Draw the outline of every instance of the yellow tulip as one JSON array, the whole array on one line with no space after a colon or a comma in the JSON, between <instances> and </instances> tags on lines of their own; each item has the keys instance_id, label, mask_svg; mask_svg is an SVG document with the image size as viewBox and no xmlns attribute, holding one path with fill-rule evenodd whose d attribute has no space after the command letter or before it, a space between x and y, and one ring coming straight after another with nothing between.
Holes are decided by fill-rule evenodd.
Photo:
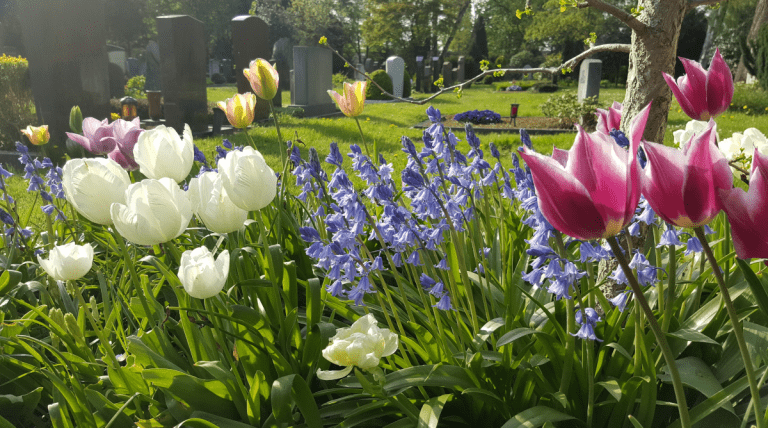
<instances>
[{"instance_id":1,"label":"yellow tulip","mask_svg":"<svg viewBox=\"0 0 768 428\"><path fill-rule=\"evenodd\" d=\"M363 110L366 96L365 95L367 81L358 81L354 84L344 83L343 95L338 94L336 91L330 90L328 92L331 97L337 104L342 112L349 117L355 117L361 114Z\"/></svg>"},{"instance_id":2,"label":"yellow tulip","mask_svg":"<svg viewBox=\"0 0 768 428\"><path fill-rule=\"evenodd\" d=\"M277 72L268 61L260 58L251 62L249 68L243 70L244 75L249 81L254 92L259 98L267 100L274 98L277 92L279 81L279 76Z\"/></svg>"},{"instance_id":3,"label":"yellow tulip","mask_svg":"<svg viewBox=\"0 0 768 428\"><path fill-rule=\"evenodd\" d=\"M26 129L20 130L29 140L31 144L36 145L43 145L48 143L50 138L50 134L48 129L48 125L43 125L38 127L34 127L30 125Z\"/></svg>"},{"instance_id":4,"label":"yellow tulip","mask_svg":"<svg viewBox=\"0 0 768 428\"><path fill-rule=\"evenodd\" d=\"M226 113L227 118L229 122L233 127L241 129L246 128L253 122L255 113L256 97L253 93L249 93L245 94L237 94L233 97L226 100L218 102L217 106Z\"/></svg>"}]
</instances>

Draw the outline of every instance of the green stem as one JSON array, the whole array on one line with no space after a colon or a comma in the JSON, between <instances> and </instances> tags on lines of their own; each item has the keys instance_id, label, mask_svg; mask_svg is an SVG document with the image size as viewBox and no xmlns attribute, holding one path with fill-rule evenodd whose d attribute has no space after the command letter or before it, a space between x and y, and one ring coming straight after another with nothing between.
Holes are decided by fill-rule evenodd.
<instances>
[{"instance_id":1,"label":"green stem","mask_svg":"<svg viewBox=\"0 0 768 428\"><path fill-rule=\"evenodd\" d=\"M762 414L760 393L758 387L751 358L743 334L743 327L734 307L728 291L723 275L718 266L717 261L709 245L702 227L698 227L693 230L697 237L701 242L705 254L711 266L719 287L722 299L733 327L733 332L736 337L739 348L745 367L746 375L748 380L756 417L756 424L757 428L761 428L765 426L765 418Z\"/></svg>"},{"instance_id":2,"label":"green stem","mask_svg":"<svg viewBox=\"0 0 768 428\"><path fill-rule=\"evenodd\" d=\"M275 111L273 105L272 100L269 100L269 104L271 113L272 114L275 125L278 141L278 149L280 153L281 165L284 169L286 164L284 151L285 151L283 146L284 140L283 140L278 119Z\"/></svg>"},{"instance_id":3,"label":"green stem","mask_svg":"<svg viewBox=\"0 0 768 428\"><path fill-rule=\"evenodd\" d=\"M692 426L684 389L679 373L674 356L658 323L642 291L642 290L619 245L615 238L608 238L607 240L617 260L629 282L635 297L636 302L640 305L647 318L652 331L666 361L669 372L671 376L680 416L681 428L691 428Z\"/></svg>"},{"instance_id":4,"label":"green stem","mask_svg":"<svg viewBox=\"0 0 768 428\"><path fill-rule=\"evenodd\" d=\"M378 161L378 159L376 159L372 158L371 153L368 146L366 141L365 140L361 126L358 118L355 116L354 118L358 128L361 138L362 141L366 151L366 153L369 158L374 164L375 165Z\"/></svg>"},{"instance_id":5,"label":"green stem","mask_svg":"<svg viewBox=\"0 0 768 428\"><path fill-rule=\"evenodd\" d=\"M132 259L128 253L127 247L124 239L120 234L113 230L114 237L120 248L125 264L128 268L132 284L136 293L147 316L148 320L150 319L154 320L154 325L157 325L161 320L158 319L150 309L147 299L142 289L136 269Z\"/></svg>"},{"instance_id":6,"label":"green stem","mask_svg":"<svg viewBox=\"0 0 768 428\"><path fill-rule=\"evenodd\" d=\"M662 329L664 332L668 332L670 323L673 317L675 296L676 270L677 272L675 245L668 245L668 256L669 260L667 266L667 287L666 305L662 306L665 302L661 299L661 295L660 293L659 307L664 308L663 312L664 312L662 323Z\"/></svg>"},{"instance_id":7,"label":"green stem","mask_svg":"<svg viewBox=\"0 0 768 428\"><path fill-rule=\"evenodd\" d=\"M571 333L576 333L575 309L573 299L566 298L566 332L568 333L566 337L564 363L559 391L565 394L570 384L573 370L573 362L575 354L575 336ZM557 249L560 257L567 258L567 252L560 231L554 231L554 235Z\"/></svg>"}]
</instances>

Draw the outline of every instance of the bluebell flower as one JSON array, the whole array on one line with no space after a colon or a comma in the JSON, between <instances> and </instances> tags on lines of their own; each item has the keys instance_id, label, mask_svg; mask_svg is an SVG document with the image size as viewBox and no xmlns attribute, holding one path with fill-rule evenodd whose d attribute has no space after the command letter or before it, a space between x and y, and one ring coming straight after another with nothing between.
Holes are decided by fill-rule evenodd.
<instances>
[{"instance_id":1,"label":"bluebell flower","mask_svg":"<svg viewBox=\"0 0 768 428\"><path fill-rule=\"evenodd\" d=\"M578 309L575 315L576 321L581 326L579 330L576 334L571 334L582 339L595 341L596 340L602 342L602 340L597 338L594 331L596 325L601 319L597 313L593 308L586 308L583 311Z\"/></svg>"},{"instance_id":2,"label":"bluebell flower","mask_svg":"<svg viewBox=\"0 0 768 428\"><path fill-rule=\"evenodd\" d=\"M418 251L412 251L411 253L406 260L407 263L413 266L422 266L422 265Z\"/></svg>"},{"instance_id":3,"label":"bluebell flower","mask_svg":"<svg viewBox=\"0 0 768 428\"><path fill-rule=\"evenodd\" d=\"M520 134L521 140L524 145L530 149L533 149L532 144L530 137L525 129L520 129Z\"/></svg>"},{"instance_id":4,"label":"bluebell flower","mask_svg":"<svg viewBox=\"0 0 768 428\"><path fill-rule=\"evenodd\" d=\"M421 284L424 289L426 289L430 288L436 284L436 281L429 276L424 273L422 273L419 279Z\"/></svg>"},{"instance_id":5,"label":"bluebell flower","mask_svg":"<svg viewBox=\"0 0 768 428\"><path fill-rule=\"evenodd\" d=\"M709 227L709 225L705 225L704 228L705 234L709 235L711 234L715 234L716 232Z\"/></svg>"},{"instance_id":6,"label":"bluebell flower","mask_svg":"<svg viewBox=\"0 0 768 428\"><path fill-rule=\"evenodd\" d=\"M657 272L660 268L650 265L644 255L638 251L635 254L629 264L629 267L636 270L638 282L643 286L652 285L658 281Z\"/></svg>"},{"instance_id":7,"label":"bluebell flower","mask_svg":"<svg viewBox=\"0 0 768 428\"><path fill-rule=\"evenodd\" d=\"M438 264L434 265L435 268L443 270L449 270L449 268L446 257L445 259L444 257Z\"/></svg>"},{"instance_id":8,"label":"bluebell flower","mask_svg":"<svg viewBox=\"0 0 768 428\"><path fill-rule=\"evenodd\" d=\"M536 268L538 269L533 269L528 273L522 275L522 279L537 288L542 285L545 278L544 275L544 268Z\"/></svg>"},{"instance_id":9,"label":"bluebell flower","mask_svg":"<svg viewBox=\"0 0 768 428\"><path fill-rule=\"evenodd\" d=\"M599 245L594 246L589 242L581 242L580 249L580 261L583 263L587 261L597 262L611 258L610 253L606 249Z\"/></svg>"},{"instance_id":10,"label":"bluebell flower","mask_svg":"<svg viewBox=\"0 0 768 428\"><path fill-rule=\"evenodd\" d=\"M8 178L14 175L10 172L3 168L2 164L0 164L0 176L1 174L4 178Z\"/></svg>"},{"instance_id":11,"label":"bluebell flower","mask_svg":"<svg viewBox=\"0 0 768 428\"><path fill-rule=\"evenodd\" d=\"M633 222L627 229L627 231L630 235L634 237L638 237L641 235L640 230L640 223L638 222Z\"/></svg>"},{"instance_id":12,"label":"bluebell flower","mask_svg":"<svg viewBox=\"0 0 768 428\"><path fill-rule=\"evenodd\" d=\"M41 206L42 211L47 215L51 215L54 211L55 210L55 206L52 204L49 204Z\"/></svg>"},{"instance_id":13,"label":"bluebell flower","mask_svg":"<svg viewBox=\"0 0 768 428\"><path fill-rule=\"evenodd\" d=\"M427 108L426 113L427 114L430 121L433 122L439 123L441 120L441 114L439 110L434 108L435 107L431 106Z\"/></svg>"},{"instance_id":14,"label":"bluebell flower","mask_svg":"<svg viewBox=\"0 0 768 428\"><path fill-rule=\"evenodd\" d=\"M672 225L668 225L668 229L663 232L662 233L659 243L658 242L657 248L661 248L662 246L669 245L683 245L683 243L679 240L678 236L678 232L677 232Z\"/></svg>"},{"instance_id":15,"label":"bluebell flower","mask_svg":"<svg viewBox=\"0 0 768 428\"><path fill-rule=\"evenodd\" d=\"M500 160L501 155L496 145L492 142L489 145L489 146L491 153L492 156Z\"/></svg>"},{"instance_id":16,"label":"bluebell flower","mask_svg":"<svg viewBox=\"0 0 768 428\"><path fill-rule=\"evenodd\" d=\"M475 272L481 275L485 273L485 271L483 265L480 263L478 263L477 267L475 270Z\"/></svg>"},{"instance_id":17,"label":"bluebell flower","mask_svg":"<svg viewBox=\"0 0 768 428\"><path fill-rule=\"evenodd\" d=\"M645 199L641 196L640 202L638 206L642 208L643 210L641 214L637 216L637 220L643 222L648 225L654 223L656 218L655 214L653 210Z\"/></svg>"},{"instance_id":18,"label":"bluebell flower","mask_svg":"<svg viewBox=\"0 0 768 428\"><path fill-rule=\"evenodd\" d=\"M444 285L442 281L441 281L434 284L429 291L430 294L436 297L440 297L446 294L444 289Z\"/></svg>"},{"instance_id":19,"label":"bluebell flower","mask_svg":"<svg viewBox=\"0 0 768 428\"><path fill-rule=\"evenodd\" d=\"M231 142L227 139L223 139L222 144L223 147L227 149L232 150L233 148L233 146Z\"/></svg>"},{"instance_id":20,"label":"bluebell flower","mask_svg":"<svg viewBox=\"0 0 768 428\"><path fill-rule=\"evenodd\" d=\"M629 290L623 292L610 299L611 304L618 308L620 312L624 311L628 302L629 297L631 293Z\"/></svg>"},{"instance_id":21,"label":"bluebell flower","mask_svg":"<svg viewBox=\"0 0 768 428\"><path fill-rule=\"evenodd\" d=\"M315 228L311 227L300 227L299 231L302 239L307 242L318 242L322 240L319 233Z\"/></svg>"},{"instance_id":22,"label":"bluebell flower","mask_svg":"<svg viewBox=\"0 0 768 428\"><path fill-rule=\"evenodd\" d=\"M436 305L432 306L437 308L444 311L453 310L453 307L452 307L450 298L448 294L444 294L440 299Z\"/></svg>"},{"instance_id":23,"label":"bluebell flower","mask_svg":"<svg viewBox=\"0 0 768 428\"><path fill-rule=\"evenodd\" d=\"M620 147L627 149L630 145L629 141L623 132L617 129L613 129L608 133Z\"/></svg>"},{"instance_id":24,"label":"bluebell flower","mask_svg":"<svg viewBox=\"0 0 768 428\"><path fill-rule=\"evenodd\" d=\"M328 155L325 160L327 163L341 167L343 160L342 156L339 150L336 142L332 142L330 146L330 151Z\"/></svg>"},{"instance_id":25,"label":"bluebell flower","mask_svg":"<svg viewBox=\"0 0 768 428\"><path fill-rule=\"evenodd\" d=\"M694 236L691 236L686 243L686 248L685 255L688 255L692 253L698 253L703 251L703 247L702 244L698 238Z\"/></svg>"},{"instance_id":26,"label":"bluebell flower","mask_svg":"<svg viewBox=\"0 0 768 428\"><path fill-rule=\"evenodd\" d=\"M0 221L10 226L14 226L15 222L12 216L7 212L1 208L0 209Z\"/></svg>"}]
</instances>

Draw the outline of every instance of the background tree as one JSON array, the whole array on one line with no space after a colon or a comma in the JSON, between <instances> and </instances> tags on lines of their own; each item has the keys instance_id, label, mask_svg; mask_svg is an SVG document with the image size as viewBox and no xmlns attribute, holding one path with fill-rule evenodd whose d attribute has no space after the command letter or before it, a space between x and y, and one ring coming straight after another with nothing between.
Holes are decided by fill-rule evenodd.
<instances>
[{"instance_id":1,"label":"background tree","mask_svg":"<svg viewBox=\"0 0 768 428\"><path fill-rule=\"evenodd\" d=\"M768 20L768 0L759 0L756 5L751 25L747 34L746 35L746 40L748 43L755 41L761 28ZM744 63L744 59L742 54L736 73L735 77L737 81L742 81L746 80L747 71Z\"/></svg>"}]
</instances>

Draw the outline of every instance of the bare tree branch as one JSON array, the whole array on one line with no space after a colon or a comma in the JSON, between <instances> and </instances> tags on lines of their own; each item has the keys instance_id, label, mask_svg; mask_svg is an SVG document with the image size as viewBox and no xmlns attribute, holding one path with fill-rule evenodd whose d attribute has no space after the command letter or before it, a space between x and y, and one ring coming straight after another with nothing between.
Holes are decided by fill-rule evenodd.
<instances>
[{"instance_id":1,"label":"bare tree branch","mask_svg":"<svg viewBox=\"0 0 768 428\"><path fill-rule=\"evenodd\" d=\"M584 8L591 7L593 8L609 14L620 20L639 35L642 36L648 31L647 25L640 21L634 16L626 11L615 6L604 2L601 0L586 0L585 2L577 4L579 8Z\"/></svg>"},{"instance_id":2,"label":"bare tree branch","mask_svg":"<svg viewBox=\"0 0 768 428\"><path fill-rule=\"evenodd\" d=\"M604 52L621 52L630 53L631 44L606 44L594 46L578 55L568 60L556 67L548 67L524 69L522 68L512 68L488 70L470 79L458 84L444 88L425 99L417 100L407 99L393 95L382 88L379 84L372 80L368 74L352 66L337 50L326 44L325 46L348 64L351 69L358 73L365 75L366 79L379 88L384 95L400 101L418 105L422 105L443 94L460 90L466 85L470 84L486 76L499 72L521 73L525 74L532 73L539 73L551 74L558 73L565 69L569 70L575 67L583 60L597 53Z\"/></svg>"},{"instance_id":3,"label":"bare tree branch","mask_svg":"<svg viewBox=\"0 0 768 428\"><path fill-rule=\"evenodd\" d=\"M694 9L695 8L699 6L707 5L711 5L719 3L723 1L728 1L726 0L688 0L687 9L688 10Z\"/></svg>"}]
</instances>

